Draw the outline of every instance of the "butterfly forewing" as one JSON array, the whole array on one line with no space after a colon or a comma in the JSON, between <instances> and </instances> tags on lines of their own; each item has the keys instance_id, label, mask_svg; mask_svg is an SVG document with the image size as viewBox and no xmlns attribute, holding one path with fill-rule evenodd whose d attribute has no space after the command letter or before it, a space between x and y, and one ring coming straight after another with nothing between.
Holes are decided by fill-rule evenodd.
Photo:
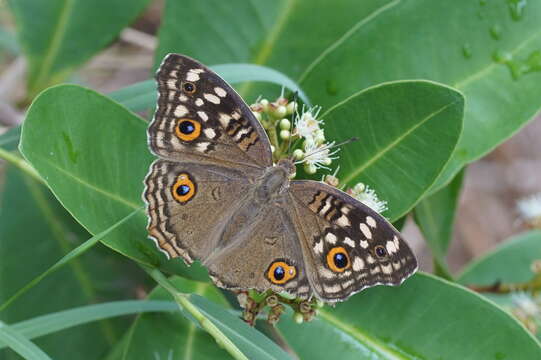
<instances>
[{"instance_id":1,"label":"butterfly forewing","mask_svg":"<svg viewBox=\"0 0 541 360\"><path fill-rule=\"evenodd\" d=\"M265 132L249 108L234 90L214 72L191 58L176 54L168 54L156 74L158 86L158 104L154 118L149 127L148 134L150 147L156 155L173 160L184 160L193 159L199 161L229 163L233 166L240 166L248 168L262 168L273 165L269 141Z\"/></svg>"}]
</instances>

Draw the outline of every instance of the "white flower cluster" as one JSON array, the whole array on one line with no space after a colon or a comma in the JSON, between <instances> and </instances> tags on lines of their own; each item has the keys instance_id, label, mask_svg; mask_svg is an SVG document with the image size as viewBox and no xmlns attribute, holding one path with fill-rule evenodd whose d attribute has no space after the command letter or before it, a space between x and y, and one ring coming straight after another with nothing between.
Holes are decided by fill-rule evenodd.
<instances>
[{"instance_id":1,"label":"white flower cluster","mask_svg":"<svg viewBox=\"0 0 541 360\"><path fill-rule=\"evenodd\" d=\"M330 170L329 166L331 165L332 161L338 159L336 155L339 150L338 148L333 151L331 149L335 143L333 142L327 143L325 138L324 131L321 127L324 124L323 121L317 118L322 107L313 107L308 109L296 114L294 121L295 128L293 134L303 140L302 149L296 149L293 153L296 160L300 163L304 163L304 169L309 174L314 174L318 169L322 168Z\"/></svg>"},{"instance_id":2,"label":"white flower cluster","mask_svg":"<svg viewBox=\"0 0 541 360\"><path fill-rule=\"evenodd\" d=\"M535 227L537 225L541 226L541 193L538 193L522 199L517 202L517 209L521 217L529 224Z\"/></svg>"},{"instance_id":3,"label":"white flower cluster","mask_svg":"<svg viewBox=\"0 0 541 360\"><path fill-rule=\"evenodd\" d=\"M379 199L375 191L368 186L362 183L357 183L352 189L348 190L349 194L373 210L380 214L388 209L387 206L387 202Z\"/></svg>"},{"instance_id":4,"label":"white flower cluster","mask_svg":"<svg viewBox=\"0 0 541 360\"><path fill-rule=\"evenodd\" d=\"M511 295L512 305L511 310L514 316L515 315L534 335L537 331L541 320L541 310L539 302L539 299L529 294L522 292L516 292Z\"/></svg>"}]
</instances>

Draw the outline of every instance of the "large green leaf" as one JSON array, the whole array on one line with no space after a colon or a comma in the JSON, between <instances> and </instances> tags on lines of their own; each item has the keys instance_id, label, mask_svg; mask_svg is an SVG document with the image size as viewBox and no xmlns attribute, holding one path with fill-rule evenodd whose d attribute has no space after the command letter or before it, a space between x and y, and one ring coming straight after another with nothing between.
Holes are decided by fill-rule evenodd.
<instances>
[{"instance_id":1,"label":"large green leaf","mask_svg":"<svg viewBox=\"0 0 541 360\"><path fill-rule=\"evenodd\" d=\"M363 182L376 190L380 197L388 201L389 210L385 215L393 221L408 212L432 185L452 154L461 132L464 100L461 94L447 87L425 81L403 81L379 85L360 92L331 108L321 116L325 123L327 137L334 139L345 139L356 135L360 140L344 146L340 153L340 180L351 186L358 182Z\"/></svg>"},{"instance_id":2,"label":"large green leaf","mask_svg":"<svg viewBox=\"0 0 541 360\"><path fill-rule=\"evenodd\" d=\"M92 56L113 40L125 26L132 22L150 0L96 0L92 1L80 0L8 0L16 21L19 40L26 55L29 65L28 87L32 95L49 85L62 80L69 72Z\"/></svg>"},{"instance_id":3,"label":"large green leaf","mask_svg":"<svg viewBox=\"0 0 541 360\"><path fill-rule=\"evenodd\" d=\"M509 239L492 251L471 263L464 269L458 279L460 283L465 285L488 286L500 283L517 283L526 282L532 279L534 275L531 269L532 262L541 258L541 231L529 231ZM497 294L485 293L484 295L497 302L503 305L510 305L512 298L509 294Z\"/></svg>"},{"instance_id":4,"label":"large green leaf","mask_svg":"<svg viewBox=\"0 0 541 360\"><path fill-rule=\"evenodd\" d=\"M16 331L9 326L0 321L0 341L7 343L9 347L20 355L27 360L51 360L51 358L38 347Z\"/></svg>"},{"instance_id":5,"label":"large green leaf","mask_svg":"<svg viewBox=\"0 0 541 360\"><path fill-rule=\"evenodd\" d=\"M356 359L451 359L472 360L497 359L516 360L541 358L541 348L536 340L516 321L507 313L480 296L461 287L426 274L419 273L397 288L375 287L356 295L332 309L324 308L315 320L299 326L285 319L278 324L285 340L302 359L317 359L334 358L343 360Z\"/></svg>"},{"instance_id":6,"label":"large green leaf","mask_svg":"<svg viewBox=\"0 0 541 360\"><path fill-rule=\"evenodd\" d=\"M348 0L331 2L324 0L269 1L261 0L246 1L232 0L225 4L221 0L204 1L191 0L181 1L168 0L160 33L157 64L166 52L183 52L209 64L228 62L251 62L272 67L298 80L314 104L328 108L360 90L386 81L424 78L448 84L464 92L467 101L464 133L450 163L435 185L435 189L450 181L463 165L480 157L518 130L538 111L541 101L536 94L540 91L541 8L541 1L496 1L370 0L366 1ZM185 29L200 27L211 29L194 34ZM268 95L261 89L249 93ZM516 9L523 6L520 17ZM180 16L186 21L178 22Z\"/></svg>"},{"instance_id":7,"label":"large green leaf","mask_svg":"<svg viewBox=\"0 0 541 360\"><path fill-rule=\"evenodd\" d=\"M31 105L24 124L21 145L21 152L42 176L65 208L87 229L93 234L101 233L139 208L140 212L101 240L115 250L142 263L154 266L165 266L172 272L185 273L185 266L178 260L167 262L165 258L147 238L145 229L147 221L141 196L144 178L152 158L147 146L145 121L111 100L91 90L74 85L62 85L45 90ZM199 267L199 272L191 270L191 275L198 273L201 279L206 273Z\"/></svg>"},{"instance_id":8,"label":"large green leaf","mask_svg":"<svg viewBox=\"0 0 541 360\"><path fill-rule=\"evenodd\" d=\"M443 188L422 200L415 208L415 220L421 230L426 241L431 249L435 264L441 271L448 272L446 259L445 259L452 236L456 208L457 208L459 194L461 189L464 172L460 172L453 181Z\"/></svg>"}]
</instances>

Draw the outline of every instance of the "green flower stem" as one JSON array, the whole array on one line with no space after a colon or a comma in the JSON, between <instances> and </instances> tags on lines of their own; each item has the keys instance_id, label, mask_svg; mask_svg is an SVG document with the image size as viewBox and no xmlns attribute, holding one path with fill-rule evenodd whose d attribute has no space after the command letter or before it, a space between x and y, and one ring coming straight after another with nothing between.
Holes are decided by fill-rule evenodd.
<instances>
[{"instance_id":1,"label":"green flower stem","mask_svg":"<svg viewBox=\"0 0 541 360\"><path fill-rule=\"evenodd\" d=\"M36 180L44 184L46 184L45 182L33 167L26 162L25 160L11 152L7 151L4 149L0 148L0 157L10 163L17 167L22 171L32 177Z\"/></svg>"},{"instance_id":2,"label":"green flower stem","mask_svg":"<svg viewBox=\"0 0 541 360\"><path fill-rule=\"evenodd\" d=\"M201 327L205 330L214 338L218 345L225 349L233 358L240 360L249 360L224 333L213 323L195 306L189 300L189 294L183 293L177 290L163 274L157 269L148 267L141 265L146 272L161 286L171 294L178 305L184 310L191 314L198 322Z\"/></svg>"},{"instance_id":3,"label":"green flower stem","mask_svg":"<svg viewBox=\"0 0 541 360\"><path fill-rule=\"evenodd\" d=\"M491 285L480 285L470 284L466 287L476 292L483 293L490 293L505 294L520 291L525 292L529 292L534 294L541 291L541 273L537 273L531 280L525 282L515 283L500 283L498 282Z\"/></svg>"}]
</instances>

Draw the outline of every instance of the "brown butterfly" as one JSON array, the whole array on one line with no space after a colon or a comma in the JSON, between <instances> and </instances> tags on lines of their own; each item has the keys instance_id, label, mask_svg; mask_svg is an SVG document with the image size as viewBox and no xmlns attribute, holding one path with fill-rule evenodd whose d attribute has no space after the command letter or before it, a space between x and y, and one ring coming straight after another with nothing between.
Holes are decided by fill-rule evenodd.
<instances>
[{"instance_id":1,"label":"brown butterfly","mask_svg":"<svg viewBox=\"0 0 541 360\"><path fill-rule=\"evenodd\" d=\"M273 165L270 142L264 130L244 101L227 83L211 70L191 58L177 54L168 54L157 72L159 97L156 112L148 130L149 147L159 158L151 166L145 182L144 196L149 217L148 233L169 257L182 257L187 264L199 259L207 268L214 282L221 288L284 291L299 298L307 299L314 296L326 302L341 301L366 288L380 284L397 286L417 270L417 263L414 255L397 230L382 216L347 194L325 183L308 180L289 180L296 167L288 158Z\"/></svg>"}]
</instances>

